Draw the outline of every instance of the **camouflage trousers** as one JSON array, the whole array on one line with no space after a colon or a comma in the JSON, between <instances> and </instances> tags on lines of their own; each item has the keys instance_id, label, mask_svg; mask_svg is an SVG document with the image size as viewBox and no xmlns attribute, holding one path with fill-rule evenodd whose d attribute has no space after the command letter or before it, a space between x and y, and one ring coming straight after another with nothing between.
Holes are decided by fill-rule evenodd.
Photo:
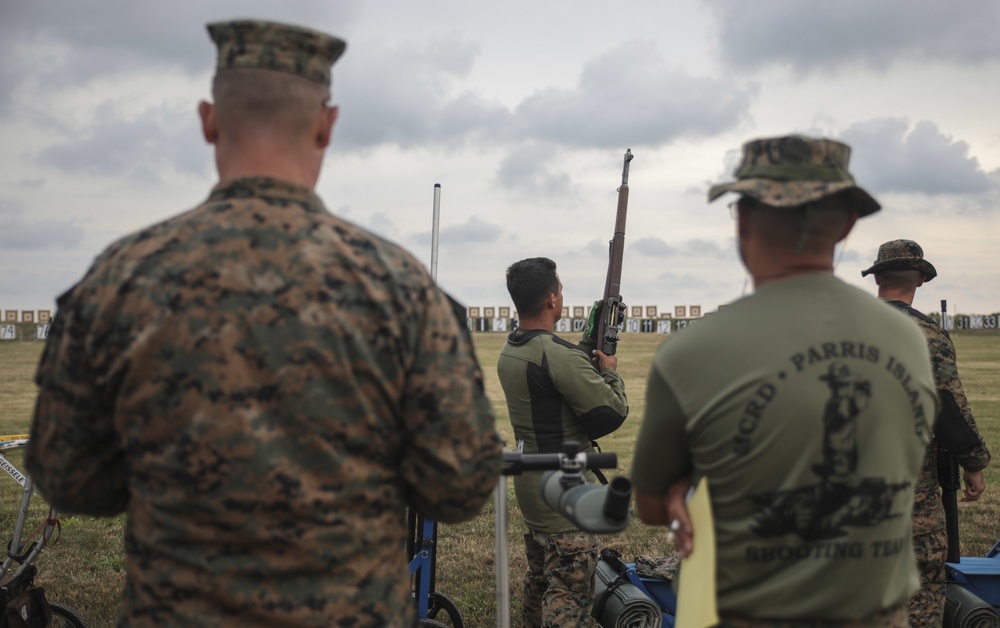
<instances>
[{"instance_id":1,"label":"camouflage trousers","mask_svg":"<svg viewBox=\"0 0 1000 628\"><path fill-rule=\"evenodd\" d=\"M847 621L774 620L745 618L739 617L723 617L716 628L907 628L908 624L906 606L900 605L878 611L860 619Z\"/></svg>"},{"instance_id":2,"label":"camouflage trousers","mask_svg":"<svg viewBox=\"0 0 1000 628\"><path fill-rule=\"evenodd\" d=\"M921 588L908 602L909 624L915 628L938 628L942 627L947 591L946 569L947 545L947 533L945 528L913 537L917 566L920 573Z\"/></svg>"},{"instance_id":3,"label":"camouflage trousers","mask_svg":"<svg viewBox=\"0 0 1000 628\"><path fill-rule=\"evenodd\" d=\"M594 576L600 548L596 536L578 531L550 534L530 530L524 537L526 554L528 564L523 589L522 628L557 628L594 627L598 624L590 616L595 594Z\"/></svg>"}]
</instances>

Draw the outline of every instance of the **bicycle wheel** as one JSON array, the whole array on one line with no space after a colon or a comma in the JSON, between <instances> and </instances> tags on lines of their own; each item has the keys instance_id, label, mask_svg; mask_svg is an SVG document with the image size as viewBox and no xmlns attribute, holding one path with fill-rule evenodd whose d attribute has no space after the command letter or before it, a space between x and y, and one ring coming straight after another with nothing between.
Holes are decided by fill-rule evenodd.
<instances>
[{"instance_id":1,"label":"bicycle wheel","mask_svg":"<svg viewBox=\"0 0 1000 628\"><path fill-rule=\"evenodd\" d=\"M464 628L464 623L457 607L446 595L435 591L430 594L428 610L428 616L430 620L435 620L436 624L430 625L440 625L449 626L453 628Z\"/></svg>"},{"instance_id":2,"label":"bicycle wheel","mask_svg":"<svg viewBox=\"0 0 1000 628\"><path fill-rule=\"evenodd\" d=\"M78 612L71 608L63 605L49 603L52 613L52 628L87 628L87 623Z\"/></svg>"}]
</instances>

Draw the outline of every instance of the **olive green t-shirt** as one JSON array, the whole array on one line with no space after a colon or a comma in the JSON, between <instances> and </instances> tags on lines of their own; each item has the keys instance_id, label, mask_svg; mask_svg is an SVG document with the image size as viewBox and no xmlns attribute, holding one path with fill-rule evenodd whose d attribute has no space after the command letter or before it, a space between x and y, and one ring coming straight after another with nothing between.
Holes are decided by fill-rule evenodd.
<instances>
[{"instance_id":1,"label":"olive green t-shirt","mask_svg":"<svg viewBox=\"0 0 1000 628\"><path fill-rule=\"evenodd\" d=\"M914 486L938 404L925 339L908 317L831 275L813 274L771 284L668 339L657 351L649 376L646 413L637 442L633 478L636 489L649 495L662 495L670 483L687 473L706 478L711 489L717 548L718 610L756 618L850 620L905 602L919 587L912 549L911 514Z\"/></svg>"}]
</instances>

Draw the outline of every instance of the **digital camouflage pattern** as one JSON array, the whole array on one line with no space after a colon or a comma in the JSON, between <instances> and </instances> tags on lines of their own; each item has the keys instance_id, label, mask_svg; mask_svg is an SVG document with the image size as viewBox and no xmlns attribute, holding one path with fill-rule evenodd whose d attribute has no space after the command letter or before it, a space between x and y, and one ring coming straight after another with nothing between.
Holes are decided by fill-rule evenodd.
<instances>
[{"instance_id":1,"label":"digital camouflage pattern","mask_svg":"<svg viewBox=\"0 0 1000 628\"><path fill-rule=\"evenodd\" d=\"M83 280L58 299L58 309L36 378L40 389L26 462L43 495L61 511L98 515L126 512L126 581L119 621L128 625L407 626L414 616L405 552L407 506L437 521L454 522L474 517L491 494L499 475L502 449L468 331L419 262L404 250L328 213L311 189L269 178L246 178L220 183L202 206L117 241L98 258Z\"/></svg>"},{"instance_id":2,"label":"digital camouflage pattern","mask_svg":"<svg viewBox=\"0 0 1000 628\"><path fill-rule=\"evenodd\" d=\"M750 196L765 204L777 207L793 207L838 194L843 194L846 208L856 208L863 217L879 210L880 206L870 195L856 184L848 169L851 148L847 145L831 139L818 139L793 135L753 140L743 144L742 162L734 174L738 181L711 186L708 193L709 203L728 191Z\"/></svg>"},{"instance_id":3,"label":"digital camouflage pattern","mask_svg":"<svg viewBox=\"0 0 1000 628\"><path fill-rule=\"evenodd\" d=\"M938 472L939 442L933 439L927 449L916 484L913 511L914 548L921 577L921 590L909 603L910 621L913 626L940 626L946 600L946 576L943 564L947 549L946 523ZM978 434L978 430L958 373L955 347L947 332L928 317L901 301L886 302L907 313L923 332L928 344L936 385L940 389L949 391L954 397L965 421ZM988 466L991 456L985 443L980 437L980 444L968 453L952 455L966 471L978 471Z\"/></svg>"},{"instance_id":4,"label":"digital camouflage pattern","mask_svg":"<svg viewBox=\"0 0 1000 628\"><path fill-rule=\"evenodd\" d=\"M579 531L550 534L530 530L524 536L527 560L528 564L523 587L523 605L522 628L577 628L598 627L597 621L590 617L595 595L594 573L600 553L599 541L595 535Z\"/></svg>"},{"instance_id":5,"label":"digital camouflage pattern","mask_svg":"<svg viewBox=\"0 0 1000 628\"><path fill-rule=\"evenodd\" d=\"M948 548L947 531L943 528L914 537L914 548L921 580L921 588L908 602L909 623L912 628L938 628L942 627L947 597L946 561Z\"/></svg>"},{"instance_id":6,"label":"digital camouflage pattern","mask_svg":"<svg viewBox=\"0 0 1000 628\"><path fill-rule=\"evenodd\" d=\"M338 38L305 28L271 22L243 20L212 23L207 26L211 38L218 48L217 71L246 68L273 70L291 73L326 86L331 84L331 66L342 54L346 48L346 42Z\"/></svg>"},{"instance_id":7,"label":"digital camouflage pattern","mask_svg":"<svg viewBox=\"0 0 1000 628\"><path fill-rule=\"evenodd\" d=\"M900 239L884 243L879 247L876 259L872 266L862 272L862 277L875 273L892 270L918 270L923 274L925 282L932 280L937 274L936 270L933 265L924 258L923 250L918 243L911 240Z\"/></svg>"},{"instance_id":8,"label":"digital camouflage pattern","mask_svg":"<svg viewBox=\"0 0 1000 628\"><path fill-rule=\"evenodd\" d=\"M899 301L887 301L892 305L908 313L924 334L928 344L936 385L940 389L949 391L954 397L966 423L978 434L979 432L958 372L955 347L947 332L928 317ZM945 525L944 512L940 497L940 488L937 465L938 444L935 439L929 446L917 482L914 510L914 534L919 535L942 529ZM963 469L974 472L984 469L990 461L991 456L985 442L980 438L980 444L968 453L952 455Z\"/></svg>"}]
</instances>

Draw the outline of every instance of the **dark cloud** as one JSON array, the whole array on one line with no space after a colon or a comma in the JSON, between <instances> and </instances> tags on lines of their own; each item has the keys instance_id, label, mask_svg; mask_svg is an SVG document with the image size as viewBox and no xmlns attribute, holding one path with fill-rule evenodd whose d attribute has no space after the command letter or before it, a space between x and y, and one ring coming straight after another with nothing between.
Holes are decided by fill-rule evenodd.
<instances>
[{"instance_id":1,"label":"dark cloud","mask_svg":"<svg viewBox=\"0 0 1000 628\"><path fill-rule=\"evenodd\" d=\"M342 108L336 132L337 145L344 148L370 147L382 144L393 144L405 148L426 144L459 145L474 135L494 135L507 126L510 115L507 109L467 92L451 95L450 90L455 81L468 73L479 52L478 46L456 35L444 41L435 40L423 46L407 45L391 47L375 42L364 42L358 45L359 52L336 73L333 98Z\"/></svg>"},{"instance_id":2,"label":"dark cloud","mask_svg":"<svg viewBox=\"0 0 1000 628\"><path fill-rule=\"evenodd\" d=\"M718 305L731 302L750 289L746 277L739 269L733 268L732 279L722 280L707 279L704 275L685 273L679 274L667 271L659 274L650 287L660 287L665 297L658 300L662 303L701 305L703 313L714 311Z\"/></svg>"},{"instance_id":3,"label":"dark cloud","mask_svg":"<svg viewBox=\"0 0 1000 628\"><path fill-rule=\"evenodd\" d=\"M501 227L485 221L474 215L463 224L447 226L440 229L440 240L441 244L459 245L478 244L495 242L504 231Z\"/></svg>"},{"instance_id":4,"label":"dark cloud","mask_svg":"<svg viewBox=\"0 0 1000 628\"><path fill-rule=\"evenodd\" d=\"M473 215L464 223L439 227L439 244L441 248L455 249L492 243L498 241L504 232L501 227L483 220L477 216ZM411 250L429 250L432 240L431 230L413 233L407 236L406 241L414 248Z\"/></svg>"},{"instance_id":5,"label":"dark cloud","mask_svg":"<svg viewBox=\"0 0 1000 628\"><path fill-rule=\"evenodd\" d=\"M680 136L696 137L712 135L732 128L746 117L754 94L753 90L735 86L733 81L689 76L671 68L652 45L632 43L596 57L585 65L576 89L543 89L523 101L515 110L515 127L520 136L546 140L569 146L588 146L602 148L626 146L660 146Z\"/></svg>"},{"instance_id":6,"label":"dark cloud","mask_svg":"<svg viewBox=\"0 0 1000 628\"><path fill-rule=\"evenodd\" d=\"M275 3L264 0L220 0L210 3L188 0L155 3L133 2L129 0L96 0L82 4L71 0L55 0L48 3L24 2L5 3L0 28L0 37L5 43L5 60L0 65L0 112L20 84L27 80L38 80L54 87L82 85L98 77L134 72L150 73L173 69L194 75L211 71L215 63L214 50L204 25L213 21L251 16L257 19L269 19L305 25L332 33L340 33L352 23L360 9L346 0L330 0L320 3Z\"/></svg>"},{"instance_id":7,"label":"dark cloud","mask_svg":"<svg viewBox=\"0 0 1000 628\"><path fill-rule=\"evenodd\" d=\"M656 257L667 257L676 254L676 249L672 248L660 238L652 237L645 237L637 240L630 245L631 250L635 251L647 256Z\"/></svg>"},{"instance_id":8,"label":"dark cloud","mask_svg":"<svg viewBox=\"0 0 1000 628\"><path fill-rule=\"evenodd\" d=\"M901 118L878 118L854 124L840 134L841 139L852 146L851 170L859 184L874 194L887 192L920 193L931 195L952 194L978 194L996 189L998 183L982 170L977 159L969 155L969 144L943 134L933 122L922 121L910 128L909 122Z\"/></svg>"},{"instance_id":9,"label":"dark cloud","mask_svg":"<svg viewBox=\"0 0 1000 628\"><path fill-rule=\"evenodd\" d=\"M708 4L718 20L718 43L723 61L734 69L756 69L769 65L784 66L801 75L816 69L830 71L849 65L860 65L882 71L900 58L943 62L977 63L1000 58L1000 4L993 0L971 0L959 3L904 0L843 0L835 2L802 2L798 0L756 0L750 2L711 0Z\"/></svg>"},{"instance_id":10,"label":"dark cloud","mask_svg":"<svg viewBox=\"0 0 1000 628\"><path fill-rule=\"evenodd\" d=\"M577 198L572 181L567 173L554 171L551 164L558 163L556 157L557 150L551 145L528 144L516 148L501 161L496 174L496 182L500 187L521 197L539 197L547 199L561 199L563 203L572 203Z\"/></svg>"},{"instance_id":11,"label":"dark cloud","mask_svg":"<svg viewBox=\"0 0 1000 628\"><path fill-rule=\"evenodd\" d=\"M203 141L195 112L188 110L181 112L163 107L147 111L133 119L125 118L114 105L106 104L98 108L94 120L85 131L40 151L36 157L38 162L71 174L129 178L150 182L158 182L164 167L181 173L201 175L211 168L212 152Z\"/></svg>"},{"instance_id":12,"label":"dark cloud","mask_svg":"<svg viewBox=\"0 0 1000 628\"><path fill-rule=\"evenodd\" d=\"M74 220L32 219L18 204L8 201L0 201L0 249L12 249L22 251L42 249L60 249L77 245L83 240L83 228Z\"/></svg>"}]
</instances>

